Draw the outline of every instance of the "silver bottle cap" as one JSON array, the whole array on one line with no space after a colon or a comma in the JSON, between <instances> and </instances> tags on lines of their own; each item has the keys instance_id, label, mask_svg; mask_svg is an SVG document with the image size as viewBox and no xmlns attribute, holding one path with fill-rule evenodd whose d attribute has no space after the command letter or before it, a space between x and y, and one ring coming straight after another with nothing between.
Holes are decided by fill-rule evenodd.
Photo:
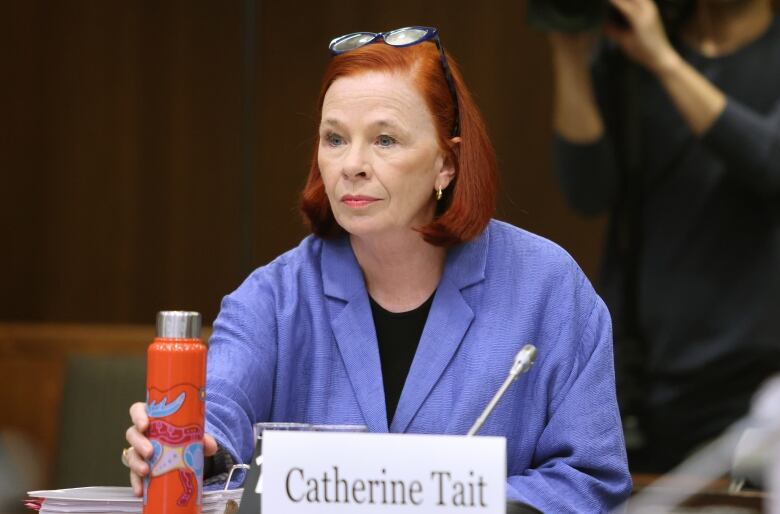
<instances>
[{"instance_id":1,"label":"silver bottle cap","mask_svg":"<svg viewBox=\"0 0 780 514\"><path fill-rule=\"evenodd\" d=\"M160 338L177 339L195 339L200 338L201 332L201 317L200 313L192 311L161 311L157 313L156 332L156 336Z\"/></svg>"}]
</instances>

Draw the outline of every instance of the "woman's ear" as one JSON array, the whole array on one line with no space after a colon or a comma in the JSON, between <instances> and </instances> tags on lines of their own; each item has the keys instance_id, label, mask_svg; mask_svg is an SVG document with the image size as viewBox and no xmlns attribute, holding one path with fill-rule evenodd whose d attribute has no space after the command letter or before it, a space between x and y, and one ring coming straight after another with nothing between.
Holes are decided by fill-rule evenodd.
<instances>
[{"instance_id":1,"label":"woman's ear","mask_svg":"<svg viewBox=\"0 0 780 514\"><path fill-rule=\"evenodd\" d=\"M441 189L446 189L454 177L456 170L456 164L459 154L459 144L462 138L458 137L453 137L448 142L449 146L448 150L445 154L443 164L437 179L437 187L441 187Z\"/></svg>"}]
</instances>

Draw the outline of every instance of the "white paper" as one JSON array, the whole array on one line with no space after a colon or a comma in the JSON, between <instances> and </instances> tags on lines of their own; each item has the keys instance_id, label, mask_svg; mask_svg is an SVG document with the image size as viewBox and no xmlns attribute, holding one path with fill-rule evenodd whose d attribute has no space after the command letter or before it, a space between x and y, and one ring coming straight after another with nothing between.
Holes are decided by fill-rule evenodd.
<instances>
[{"instance_id":1,"label":"white paper","mask_svg":"<svg viewBox=\"0 0 780 514\"><path fill-rule=\"evenodd\" d=\"M28 491L29 498L41 498L45 500L38 514L92 514L97 513L140 514L142 510L142 499L134 495L130 487L91 486L87 487L51 490ZM202 504L202 514L222 514L229 500L240 501L243 489L207 491L203 494Z\"/></svg>"}]
</instances>

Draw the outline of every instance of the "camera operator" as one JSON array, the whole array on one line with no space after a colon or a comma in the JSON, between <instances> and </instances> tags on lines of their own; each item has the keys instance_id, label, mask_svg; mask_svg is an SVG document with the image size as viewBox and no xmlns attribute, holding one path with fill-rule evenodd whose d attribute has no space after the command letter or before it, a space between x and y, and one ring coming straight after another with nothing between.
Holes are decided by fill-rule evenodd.
<instances>
[{"instance_id":1,"label":"camera operator","mask_svg":"<svg viewBox=\"0 0 780 514\"><path fill-rule=\"evenodd\" d=\"M555 81L554 126L557 134L554 147L555 167L571 204L584 215L610 214L610 224L604 258L601 292L613 313L619 393L624 420L638 420L644 445L627 431L632 471L665 472L698 446L712 438L748 410L750 397L764 378L780 370L780 24L769 0L695 0L686 18L666 33L658 3L648 0L608 0L623 20L606 22L602 34L550 32Z\"/></svg>"}]
</instances>

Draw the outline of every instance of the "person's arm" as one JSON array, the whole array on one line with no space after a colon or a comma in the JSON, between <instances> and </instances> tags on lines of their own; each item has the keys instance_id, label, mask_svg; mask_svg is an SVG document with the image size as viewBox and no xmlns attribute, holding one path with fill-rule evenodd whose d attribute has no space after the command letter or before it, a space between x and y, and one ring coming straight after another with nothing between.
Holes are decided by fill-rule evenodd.
<instances>
[{"instance_id":1,"label":"person's arm","mask_svg":"<svg viewBox=\"0 0 780 514\"><path fill-rule=\"evenodd\" d=\"M772 196L780 192L780 104L767 116L762 116L727 96L679 55L669 41L662 25L657 6L652 0L610 0L613 5L620 10L628 22L628 28L607 27L604 33L618 44L626 55L643 66L655 75L693 133L704 141L708 148L724 160L729 170L737 174L736 178L751 187L760 194Z\"/></svg>"},{"instance_id":2,"label":"person's arm","mask_svg":"<svg viewBox=\"0 0 780 514\"><path fill-rule=\"evenodd\" d=\"M594 49L598 36L590 33L570 34L552 33L550 37L554 78L553 123L555 134L553 145L553 166L571 206L584 215L595 215L606 211L613 203L617 186L617 167L612 145L599 104L592 74L592 61Z\"/></svg>"},{"instance_id":3,"label":"person's arm","mask_svg":"<svg viewBox=\"0 0 780 514\"><path fill-rule=\"evenodd\" d=\"M549 403L548 410L549 419L534 449L533 468L526 470L522 475L508 477L508 497L530 504L545 512L610 512L624 501L630 493L631 483L615 393L612 350L611 323L606 306L597 298L585 325L573 331L563 331L562 338L576 333L579 337L576 354L570 356L573 363L569 375L560 379L563 383Z\"/></svg>"},{"instance_id":4,"label":"person's arm","mask_svg":"<svg viewBox=\"0 0 780 514\"><path fill-rule=\"evenodd\" d=\"M674 50L671 55L661 63L656 72L657 77L693 133L700 137L709 129L724 110L726 103L725 95L686 61Z\"/></svg>"},{"instance_id":5,"label":"person's arm","mask_svg":"<svg viewBox=\"0 0 780 514\"><path fill-rule=\"evenodd\" d=\"M276 318L273 294L263 271L258 271L249 277L239 289L224 298L209 343L206 394L206 430L215 437L221 450L227 452L235 463L248 462L251 458L255 445L253 423L257 420L266 420L270 418L277 350ZM232 485L240 484L245 473L238 472L233 474Z\"/></svg>"},{"instance_id":6,"label":"person's arm","mask_svg":"<svg viewBox=\"0 0 780 514\"><path fill-rule=\"evenodd\" d=\"M254 450L253 420L269 418L276 356L276 331L273 295L261 272L249 277L238 290L224 298L209 344L207 371L205 432L204 439L204 456L212 462L208 462L209 473L205 475L204 488L224 487L219 481L225 479L233 463L249 461ZM143 402L139 402L130 407L130 415L133 425L126 431L126 438L130 446L124 457L130 470L130 480L134 493L139 497L142 493L142 480L151 472L146 460L152 457L153 447L145 434L150 422ZM238 486L243 479L244 470L233 473L232 486Z\"/></svg>"},{"instance_id":7,"label":"person's arm","mask_svg":"<svg viewBox=\"0 0 780 514\"><path fill-rule=\"evenodd\" d=\"M763 116L734 100L729 98L723 111L703 137L704 142L712 152L719 156L727 164L726 168L733 173L736 179L752 188L758 195L775 198L780 192L780 99L768 115Z\"/></svg>"},{"instance_id":8,"label":"person's arm","mask_svg":"<svg viewBox=\"0 0 780 514\"><path fill-rule=\"evenodd\" d=\"M551 44L554 81L553 125L556 133L566 141L577 144L596 143L604 134L604 124L596 102L590 68L590 62L598 36L592 33L567 34L551 33L549 38Z\"/></svg>"},{"instance_id":9,"label":"person's arm","mask_svg":"<svg viewBox=\"0 0 780 514\"><path fill-rule=\"evenodd\" d=\"M671 44L665 32L657 6L652 0L610 0L611 4L619 10L627 21L627 28L621 28L611 25L605 26L605 34L619 45L624 54L645 68L656 76L694 134L700 136L708 129L723 110L726 102L725 95L680 56Z\"/></svg>"}]
</instances>

